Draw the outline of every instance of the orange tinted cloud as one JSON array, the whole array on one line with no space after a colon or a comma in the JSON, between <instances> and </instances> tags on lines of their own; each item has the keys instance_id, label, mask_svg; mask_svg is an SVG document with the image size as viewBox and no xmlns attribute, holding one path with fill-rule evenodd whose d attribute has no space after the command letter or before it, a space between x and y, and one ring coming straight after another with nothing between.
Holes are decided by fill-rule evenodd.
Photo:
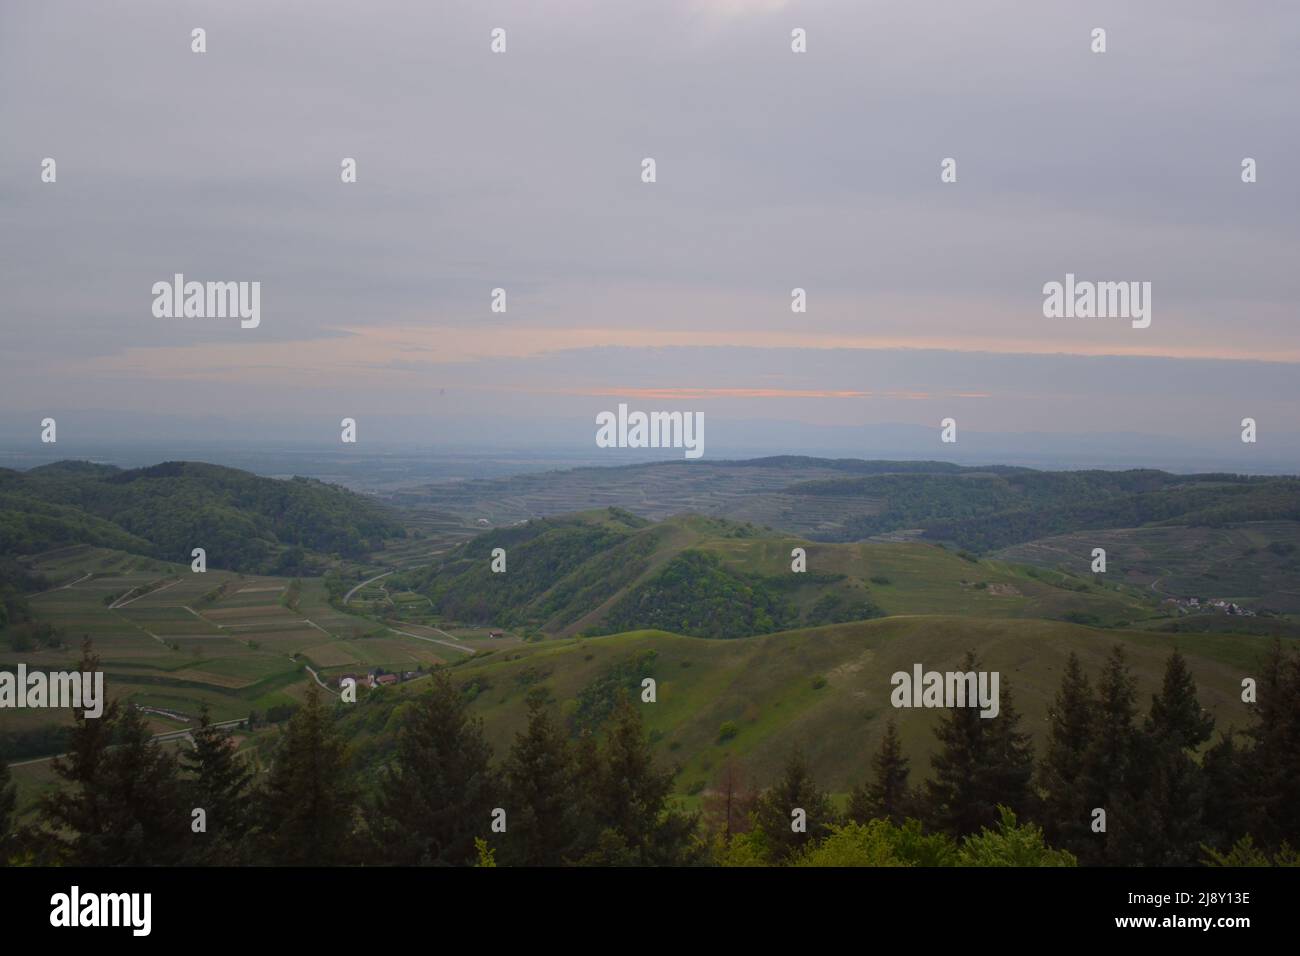
<instances>
[{"instance_id":1,"label":"orange tinted cloud","mask_svg":"<svg viewBox=\"0 0 1300 956\"><path fill-rule=\"evenodd\" d=\"M805 398L889 398L909 400L929 400L941 397L981 398L992 397L987 393L960 393L952 395L924 392L891 390L879 391L866 390L750 388L710 388L681 386L646 388L615 386L561 389L525 389L530 392L587 396L615 396L645 399L707 399L711 398L780 399Z\"/></svg>"}]
</instances>

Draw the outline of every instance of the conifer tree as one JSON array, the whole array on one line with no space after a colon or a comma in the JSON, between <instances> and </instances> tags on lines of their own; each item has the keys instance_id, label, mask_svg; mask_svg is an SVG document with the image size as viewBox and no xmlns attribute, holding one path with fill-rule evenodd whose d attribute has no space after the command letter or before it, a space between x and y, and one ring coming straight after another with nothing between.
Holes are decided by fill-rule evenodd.
<instances>
[{"instance_id":1,"label":"conifer tree","mask_svg":"<svg viewBox=\"0 0 1300 956\"><path fill-rule=\"evenodd\" d=\"M1155 695L1141 735L1135 740L1136 754L1127 783L1132 811L1116 819L1116 840L1123 846L1123 860L1150 866L1188 866L1198 862L1200 844L1209 836L1202 821L1206 784L1201 766L1195 761L1195 751L1212 735L1214 719L1202 709L1197 698L1195 682L1182 655L1175 649L1167 660L1160 694Z\"/></svg>"},{"instance_id":2,"label":"conifer tree","mask_svg":"<svg viewBox=\"0 0 1300 956\"><path fill-rule=\"evenodd\" d=\"M1204 803L1204 778L1200 767L1189 752L1159 741L1144 731L1135 742L1135 759L1121 811L1110 817L1110 843L1107 848L1109 861L1129 865L1160 866L1191 866L1201 857L1200 847L1207 835L1202 823L1202 810Z\"/></svg>"},{"instance_id":3,"label":"conifer tree","mask_svg":"<svg viewBox=\"0 0 1300 956\"><path fill-rule=\"evenodd\" d=\"M106 831L98 841L106 859L117 865L163 865L177 863L184 852L188 831L188 816L183 805L177 760L153 738L142 711L129 704L123 710L115 728L115 742L106 756L102 778L103 798L109 813Z\"/></svg>"},{"instance_id":4,"label":"conifer tree","mask_svg":"<svg viewBox=\"0 0 1300 956\"><path fill-rule=\"evenodd\" d=\"M55 857L80 866L135 865L164 865L178 862L184 849L186 834L176 761L154 740L140 711L131 704L120 708L115 701L97 718L88 718L82 708L75 711L70 753L53 761L53 769L66 785L42 799L43 815ZM86 641L80 666L85 672L96 669L99 663Z\"/></svg>"},{"instance_id":5,"label":"conifer tree","mask_svg":"<svg viewBox=\"0 0 1300 956\"><path fill-rule=\"evenodd\" d=\"M1082 783L1085 755L1093 740L1096 704L1087 677L1083 672L1078 656L1072 651L1067 660L1061 684L1048 715L1047 748L1040 766L1040 785L1045 793L1043 810L1044 828L1050 842L1078 853L1090 837L1090 807Z\"/></svg>"},{"instance_id":6,"label":"conifer tree","mask_svg":"<svg viewBox=\"0 0 1300 956\"><path fill-rule=\"evenodd\" d=\"M1248 753L1237 746L1237 731L1230 727L1215 744L1207 750L1202 763L1205 776L1205 797L1203 818L1207 829L1206 843L1225 851L1247 834L1248 822L1247 798L1243 784L1249 780Z\"/></svg>"},{"instance_id":7,"label":"conifer tree","mask_svg":"<svg viewBox=\"0 0 1300 956\"><path fill-rule=\"evenodd\" d=\"M896 722L892 717L888 722L880 748L872 757L873 776L871 780L854 788L850 795L848 815L853 822L865 823L872 819L883 818L900 825L912 811L912 795L909 785L909 760L903 753Z\"/></svg>"},{"instance_id":8,"label":"conifer tree","mask_svg":"<svg viewBox=\"0 0 1300 956\"><path fill-rule=\"evenodd\" d=\"M1242 757L1246 772L1243 776L1241 795L1249 832L1262 848L1278 849L1284 841L1300 847L1300 652L1283 653L1281 642L1276 638L1259 674L1252 720L1244 733L1253 745Z\"/></svg>"},{"instance_id":9,"label":"conifer tree","mask_svg":"<svg viewBox=\"0 0 1300 956\"><path fill-rule=\"evenodd\" d=\"M529 719L527 730L518 734L505 763L504 774L509 820L502 860L508 864L536 866L562 864L574 853L580 832L577 817L579 811L574 754L567 738L554 718L543 695L534 692L528 697Z\"/></svg>"},{"instance_id":10,"label":"conifer tree","mask_svg":"<svg viewBox=\"0 0 1300 956\"><path fill-rule=\"evenodd\" d=\"M1154 696L1146 725L1147 732L1159 743L1194 751L1210 739L1214 726L1214 718L1202 708L1197 697L1195 681L1182 654L1175 648L1167 660L1161 692Z\"/></svg>"},{"instance_id":11,"label":"conifer tree","mask_svg":"<svg viewBox=\"0 0 1300 956\"><path fill-rule=\"evenodd\" d=\"M353 858L353 835L355 792L346 776L347 764L346 749L333 723L332 716L321 700L319 687L313 681L308 687L306 701L290 719L272 761L269 778L260 801L260 814L265 846L271 862L286 865L327 865L348 862Z\"/></svg>"},{"instance_id":12,"label":"conifer tree","mask_svg":"<svg viewBox=\"0 0 1300 956\"><path fill-rule=\"evenodd\" d=\"M594 850L598 844L604 825L598 817L595 797L602 775L601 756L597 739L592 730L584 727L578 730L576 740L573 745L575 784L579 799L577 846L581 857Z\"/></svg>"},{"instance_id":13,"label":"conifer tree","mask_svg":"<svg viewBox=\"0 0 1300 956\"><path fill-rule=\"evenodd\" d=\"M181 764L191 774L184 782L185 798L192 815L194 809L204 809L206 831L191 834L189 863L232 866L242 860L251 822L251 773L234 748L229 732L212 724L206 704L201 710L199 727L193 732L194 748L182 753Z\"/></svg>"},{"instance_id":14,"label":"conifer tree","mask_svg":"<svg viewBox=\"0 0 1300 956\"><path fill-rule=\"evenodd\" d=\"M490 768L491 750L483 735L481 721L470 718L465 698L444 669L433 673L431 685L407 712L398 734L395 760L380 783L379 816L380 857L387 862L427 865L463 865L478 859L475 837L490 838L495 782Z\"/></svg>"},{"instance_id":15,"label":"conifer tree","mask_svg":"<svg viewBox=\"0 0 1300 956\"><path fill-rule=\"evenodd\" d=\"M994 825L1000 818L999 804L1018 814L1027 815L1034 810L1032 793L1033 757L1029 736L1020 730L1020 716L1014 707L1009 683L1004 678L1001 683L999 714L995 717L982 718L978 707L952 707L934 730L942 748L932 758L933 775L926 787L927 815L932 826L957 837L977 832L983 827ZM968 652L961 663L962 672L978 672L979 662L972 652Z\"/></svg>"},{"instance_id":16,"label":"conifer tree","mask_svg":"<svg viewBox=\"0 0 1300 956\"><path fill-rule=\"evenodd\" d=\"M1131 787L1138 740L1135 724L1136 685L1128 666L1122 645L1116 644L1111 651L1099 682L1093 738L1085 752L1081 782L1089 810L1100 808L1106 811L1107 832L1091 834L1090 842L1078 849L1080 859L1092 863L1121 863L1125 858L1109 830L1120 820L1135 813L1135 802Z\"/></svg>"},{"instance_id":17,"label":"conifer tree","mask_svg":"<svg viewBox=\"0 0 1300 956\"><path fill-rule=\"evenodd\" d=\"M68 734L67 752L51 761L51 768L62 784L41 799L41 814L46 824L45 832L52 858L80 865L95 865L93 841L108 826L108 811L103 802L103 767L119 712L118 702L106 702L99 718L87 717L84 708L73 709L73 725ZM92 642L86 637L77 670L82 673L94 673L100 669L100 660L94 652Z\"/></svg>"},{"instance_id":18,"label":"conifer tree","mask_svg":"<svg viewBox=\"0 0 1300 956\"><path fill-rule=\"evenodd\" d=\"M588 805L601 829L595 850L584 859L586 863L607 862L647 865L679 864L688 861L690 842L698 821L697 816L682 813L669 805L675 770L657 770L638 710L625 695L615 710L608 735L602 746Z\"/></svg>"},{"instance_id":19,"label":"conifer tree","mask_svg":"<svg viewBox=\"0 0 1300 956\"><path fill-rule=\"evenodd\" d=\"M1022 717L1015 705L1012 682L1003 674L1000 683L1000 708L997 717L987 718L991 760L986 769L988 799L993 800L993 813L1000 814L999 806L1006 807L1025 820L1037 818L1040 812L1037 796L1033 788L1034 768L1034 754L1031 736L1022 729Z\"/></svg>"},{"instance_id":20,"label":"conifer tree","mask_svg":"<svg viewBox=\"0 0 1300 956\"><path fill-rule=\"evenodd\" d=\"M800 750L796 749L791 752L779 781L760 795L755 811L755 825L763 835L773 863L785 863L812 842L827 837L836 821L833 807L827 794L819 789ZM794 830L796 809L804 812L802 832Z\"/></svg>"}]
</instances>

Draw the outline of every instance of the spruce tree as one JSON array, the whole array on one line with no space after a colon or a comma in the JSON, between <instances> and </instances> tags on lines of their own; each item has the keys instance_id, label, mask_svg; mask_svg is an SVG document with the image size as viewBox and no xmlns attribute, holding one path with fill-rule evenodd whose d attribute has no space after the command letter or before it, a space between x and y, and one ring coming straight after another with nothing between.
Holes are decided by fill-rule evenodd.
<instances>
[{"instance_id":1,"label":"spruce tree","mask_svg":"<svg viewBox=\"0 0 1300 956\"><path fill-rule=\"evenodd\" d=\"M73 750L53 762L53 768L66 785L42 799L42 810L55 858L79 866L137 865L163 865L177 863L184 852L187 829L181 799L176 761L154 740L140 711L131 704L121 709L116 704L106 707L100 718L87 718L82 710L76 711L70 741ZM98 667L98 661L86 647L80 667L87 669Z\"/></svg>"},{"instance_id":2,"label":"spruce tree","mask_svg":"<svg viewBox=\"0 0 1300 956\"><path fill-rule=\"evenodd\" d=\"M398 735L395 758L381 782L379 798L379 857L387 862L426 865L465 865L478 860L475 837L491 838L491 812L494 807L495 782L490 768L491 750L483 735L481 720L470 719L465 698L444 669L431 676L432 685L406 713Z\"/></svg>"},{"instance_id":3,"label":"spruce tree","mask_svg":"<svg viewBox=\"0 0 1300 956\"><path fill-rule=\"evenodd\" d=\"M1092 740L1084 754L1081 782L1088 812L1098 808L1105 809L1108 832L1092 833L1090 841L1077 850L1081 860L1091 863L1118 863L1127 861L1118 840L1112 839L1109 831L1119 820L1136 812L1132 789L1136 751L1138 741L1135 723L1136 684L1128 666L1122 645L1116 644L1111 651L1099 682L1095 726Z\"/></svg>"},{"instance_id":4,"label":"spruce tree","mask_svg":"<svg viewBox=\"0 0 1300 956\"><path fill-rule=\"evenodd\" d=\"M1189 752L1159 742L1144 732L1135 743L1136 760L1129 784L1132 789L1126 796L1125 810L1110 819L1112 846L1108 848L1112 861L1129 865L1158 866L1192 866L1201 859L1201 845L1208 835L1202 823L1204 796L1204 773Z\"/></svg>"},{"instance_id":5,"label":"spruce tree","mask_svg":"<svg viewBox=\"0 0 1300 956\"><path fill-rule=\"evenodd\" d=\"M591 729L583 727L577 733L577 738L573 745L575 785L579 798L579 810L577 822L578 834L576 841L577 852L581 858L596 849L605 824L599 819L595 796L603 774L600 750L596 736Z\"/></svg>"},{"instance_id":6,"label":"spruce tree","mask_svg":"<svg viewBox=\"0 0 1300 956\"><path fill-rule=\"evenodd\" d=\"M1009 682L1001 680L999 714L995 717L982 717L976 706L953 707L941 718L935 731L942 748L932 758L933 775L926 787L927 816L932 826L956 837L978 832L982 827L993 826L1000 818L999 804L1027 817L1034 809L1032 788L1033 754L1029 737L1020 728L1020 715L1014 706ZM961 662L961 671L978 673L979 660L969 651Z\"/></svg>"},{"instance_id":7,"label":"spruce tree","mask_svg":"<svg viewBox=\"0 0 1300 956\"><path fill-rule=\"evenodd\" d=\"M1283 653L1280 640L1275 640L1261 669L1256 690L1257 702L1252 706L1253 717L1244 734L1254 744L1243 756L1242 800L1250 833L1262 848L1277 849L1284 842L1300 847L1300 652Z\"/></svg>"},{"instance_id":8,"label":"spruce tree","mask_svg":"<svg viewBox=\"0 0 1300 956\"><path fill-rule=\"evenodd\" d=\"M912 795L909 785L909 760L903 753L896 722L892 717L888 722L879 750L872 757L872 780L854 788L850 795L848 815L853 822L865 823L873 819L883 818L900 825L912 811Z\"/></svg>"},{"instance_id":9,"label":"spruce tree","mask_svg":"<svg viewBox=\"0 0 1300 956\"><path fill-rule=\"evenodd\" d=\"M1247 795L1242 785L1250 780L1247 759L1249 754L1237 746L1237 730L1229 728L1215 745L1208 749L1202 763L1205 776L1205 797L1203 818L1207 829L1206 843L1226 852L1241 838L1247 835L1248 823Z\"/></svg>"},{"instance_id":10,"label":"spruce tree","mask_svg":"<svg viewBox=\"0 0 1300 956\"><path fill-rule=\"evenodd\" d=\"M286 865L332 865L353 860L355 792L346 776L347 762L346 749L322 700L319 688L313 680L308 686L306 701L291 717L273 758L265 790L261 793L259 813L265 850L271 863Z\"/></svg>"},{"instance_id":11,"label":"spruce tree","mask_svg":"<svg viewBox=\"0 0 1300 956\"><path fill-rule=\"evenodd\" d=\"M153 738L142 711L129 704L123 709L115 730L115 743L106 756L101 782L104 789L101 795L108 810L107 827L97 842L106 860L123 865L151 865L174 864L182 858L189 833L188 814L183 805L177 760Z\"/></svg>"},{"instance_id":12,"label":"spruce tree","mask_svg":"<svg viewBox=\"0 0 1300 956\"><path fill-rule=\"evenodd\" d=\"M773 863L785 863L806 846L829 835L836 819L833 807L827 794L818 788L801 751L796 749L791 752L779 781L760 795L754 813L756 828L762 832ZM795 831L796 810L804 811L802 831Z\"/></svg>"},{"instance_id":13,"label":"spruce tree","mask_svg":"<svg viewBox=\"0 0 1300 956\"><path fill-rule=\"evenodd\" d=\"M117 701L106 702L99 718L87 717L84 708L73 709L73 725L68 734L67 752L51 761L51 768L60 781L60 786L40 799L41 814L47 825L43 831L49 845L48 850L53 859L79 865L95 865L99 860L94 854L93 840L108 826L108 810L103 800L103 768L120 711ZM100 669L100 660L94 652L92 642L87 637L82 643L82 654L76 669L82 673L94 673Z\"/></svg>"},{"instance_id":14,"label":"spruce tree","mask_svg":"<svg viewBox=\"0 0 1300 956\"><path fill-rule=\"evenodd\" d=\"M251 822L251 785L252 775L233 747L230 732L212 725L210 714L205 704L201 711L199 727L193 732L194 748L182 753L181 764L190 773L184 787L189 810L204 809L206 832L192 834L188 863L213 865L233 865L242 861Z\"/></svg>"},{"instance_id":15,"label":"spruce tree","mask_svg":"<svg viewBox=\"0 0 1300 956\"><path fill-rule=\"evenodd\" d=\"M529 719L527 730L517 735L504 767L508 829L501 860L506 864L534 866L562 864L573 855L579 835L576 769L571 745L552 714L544 696L535 692L528 697Z\"/></svg>"},{"instance_id":16,"label":"spruce tree","mask_svg":"<svg viewBox=\"0 0 1300 956\"><path fill-rule=\"evenodd\" d=\"M1040 786L1044 792L1043 811L1044 829L1051 843L1078 853L1090 839L1090 808L1082 782L1085 755L1093 741L1096 704L1087 678L1075 653L1071 652L1067 660L1061 684L1048 715L1047 747L1040 768Z\"/></svg>"},{"instance_id":17,"label":"spruce tree","mask_svg":"<svg viewBox=\"0 0 1300 956\"><path fill-rule=\"evenodd\" d=\"M986 786L989 800L993 801L993 809L1000 819L999 806L1008 808L1022 820L1036 819L1040 814L1037 796L1033 786L1035 772L1033 747L1030 735L1022 730L1022 718L1015 706L1012 683L1004 674L1000 682L1000 708L997 716L985 719L988 724L990 763L985 767Z\"/></svg>"},{"instance_id":18,"label":"spruce tree","mask_svg":"<svg viewBox=\"0 0 1300 956\"><path fill-rule=\"evenodd\" d=\"M1210 739L1214 726L1214 717L1202 708L1197 697L1195 681L1182 654L1175 648L1167 661L1160 694L1154 695L1145 730L1158 742L1183 749L1195 750Z\"/></svg>"},{"instance_id":19,"label":"spruce tree","mask_svg":"<svg viewBox=\"0 0 1300 956\"><path fill-rule=\"evenodd\" d=\"M1194 753L1212 735L1214 719L1202 709L1197 698L1195 682L1182 655L1175 649L1167 660L1160 694L1154 696L1142 733L1135 743L1138 759L1134 760L1127 786L1131 793L1132 812L1117 819L1116 838L1123 845L1125 860L1151 866L1189 866L1200 860L1200 845L1209 835L1202 823L1206 779Z\"/></svg>"},{"instance_id":20,"label":"spruce tree","mask_svg":"<svg viewBox=\"0 0 1300 956\"><path fill-rule=\"evenodd\" d=\"M625 695L615 709L608 735L600 749L600 759L587 806L600 828L596 849L585 858L585 862L628 862L640 865L671 865L687 862L698 817L675 811L668 803L676 771L657 769L638 710Z\"/></svg>"}]
</instances>

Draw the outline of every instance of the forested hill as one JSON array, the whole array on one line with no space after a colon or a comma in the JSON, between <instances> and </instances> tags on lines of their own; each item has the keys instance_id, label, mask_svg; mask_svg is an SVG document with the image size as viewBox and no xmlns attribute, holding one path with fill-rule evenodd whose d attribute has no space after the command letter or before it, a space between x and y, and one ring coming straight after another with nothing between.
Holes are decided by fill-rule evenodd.
<instances>
[{"instance_id":1,"label":"forested hill","mask_svg":"<svg viewBox=\"0 0 1300 956\"><path fill-rule=\"evenodd\" d=\"M999 562L987 562L933 544L880 542L816 544L756 526L686 513L654 524L619 508L536 520L485 533L450 550L437 564L392 575L388 587L415 591L429 598L429 612L445 623L487 624L560 635L598 635L648 628L707 638L733 638L873 618L889 614L962 613L978 616L1035 617L1101 622L1130 621L1155 614L1155 596L1142 589L1098 585L1091 577L1057 572L1045 574ZM796 573L792 563L794 548L806 549L807 566Z\"/></svg>"},{"instance_id":2,"label":"forested hill","mask_svg":"<svg viewBox=\"0 0 1300 956\"><path fill-rule=\"evenodd\" d=\"M314 555L360 557L386 538L403 534L401 526L386 507L340 487L301 477L285 480L260 477L244 471L198 462L171 462L130 470L78 461L64 461L23 472L0 468L0 555L29 554L69 544L99 545L170 560L189 562L192 548L204 547L209 566L256 573L298 573L311 571Z\"/></svg>"}]
</instances>

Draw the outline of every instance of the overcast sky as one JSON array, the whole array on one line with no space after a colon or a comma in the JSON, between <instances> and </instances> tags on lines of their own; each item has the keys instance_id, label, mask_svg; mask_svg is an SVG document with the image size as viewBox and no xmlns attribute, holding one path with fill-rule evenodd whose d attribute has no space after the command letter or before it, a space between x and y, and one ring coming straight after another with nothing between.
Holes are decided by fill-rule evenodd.
<instances>
[{"instance_id":1,"label":"overcast sky","mask_svg":"<svg viewBox=\"0 0 1300 956\"><path fill-rule=\"evenodd\" d=\"M260 439L336 435L340 417L357 417L361 436L512 443L532 432L594 433L594 413L617 406L702 411L717 442L768 421L813 428L901 423L933 427L952 415L968 433L1142 433L1254 452L1235 440L1244 416L1260 421L1260 447L1300 435L1300 184L1300 4L1158 0L1142 2L781 2L777 0L554 0L519 2L64 2L5 0L0 6L0 434L38 441L40 417L57 414L61 431L150 432L162 422ZM248 330L232 319L154 318L151 285L180 272L188 279L261 282L261 325ZM1042 285L1070 272L1082 279L1152 283L1152 321L1044 318ZM358 183L340 182L342 158L357 159ZM808 313L791 313L792 288L807 289ZM506 288L508 312L489 311L492 288ZM957 159L957 183L939 182L944 157ZM1241 182L1242 158L1258 161L1258 183ZM207 53L191 53L192 28L207 30ZM792 29L807 30L807 54L791 53ZM1107 53L1090 51L1093 27L1106 28ZM492 28L506 29L507 52L490 52ZM657 183L641 182L642 158L656 159ZM43 158L57 160L57 183L41 182Z\"/></svg>"}]
</instances>

